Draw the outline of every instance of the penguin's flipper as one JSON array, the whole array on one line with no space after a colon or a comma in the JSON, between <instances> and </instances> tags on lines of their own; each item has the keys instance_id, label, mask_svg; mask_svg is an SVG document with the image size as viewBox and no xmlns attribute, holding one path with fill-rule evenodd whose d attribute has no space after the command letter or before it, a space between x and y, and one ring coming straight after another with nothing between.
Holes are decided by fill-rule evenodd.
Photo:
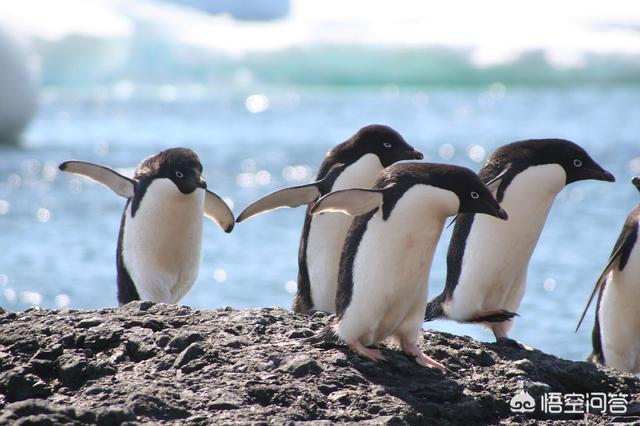
<instances>
[{"instance_id":1,"label":"penguin's flipper","mask_svg":"<svg viewBox=\"0 0 640 426\"><path fill-rule=\"evenodd\" d=\"M611 271L612 262L611 260L600 276L597 281L585 307L581 315L578 323L576 327L575 332L577 332L582 323L591 304L596 294L600 292L604 285L608 276Z\"/></svg>"},{"instance_id":2,"label":"penguin's flipper","mask_svg":"<svg viewBox=\"0 0 640 426\"><path fill-rule=\"evenodd\" d=\"M206 189L205 198L204 215L215 222L227 233L231 232L234 228L235 220L232 212L228 205L216 194Z\"/></svg>"},{"instance_id":3,"label":"penguin's flipper","mask_svg":"<svg viewBox=\"0 0 640 426\"><path fill-rule=\"evenodd\" d=\"M627 220L619 237L614 246L614 248L607 264L598 279L580 318L575 331L579 329L589 307L597 293L601 292L611 271L617 266L621 270L625 267L638 235L638 223L631 215Z\"/></svg>"},{"instance_id":4,"label":"penguin's flipper","mask_svg":"<svg viewBox=\"0 0 640 426\"><path fill-rule=\"evenodd\" d=\"M485 186L489 187L489 189L493 191L495 189L497 189L497 185L501 183L499 181L507 174L512 167L512 166L513 165L509 164L505 167L494 176L490 178L485 182ZM492 187L493 185L496 185L493 189Z\"/></svg>"},{"instance_id":5,"label":"penguin's flipper","mask_svg":"<svg viewBox=\"0 0 640 426\"><path fill-rule=\"evenodd\" d=\"M322 194L317 182L310 184L282 189L269 194L256 201L243 210L237 219L237 223L243 221L249 218L275 209L287 207L293 208L304 204L308 204L317 200Z\"/></svg>"},{"instance_id":6,"label":"penguin's flipper","mask_svg":"<svg viewBox=\"0 0 640 426\"><path fill-rule=\"evenodd\" d=\"M383 202L383 190L367 189L347 189L345 190L340 190L327 194L317 201L311 209L310 214L317 214L325 212L339 212L354 216L361 215L381 206Z\"/></svg>"},{"instance_id":7,"label":"penguin's flipper","mask_svg":"<svg viewBox=\"0 0 640 426\"><path fill-rule=\"evenodd\" d=\"M135 189L136 181L120 174L109 168L92 163L81 161L72 160L61 163L58 168L63 171L83 176L107 187L118 195L127 198L133 197Z\"/></svg>"}]
</instances>

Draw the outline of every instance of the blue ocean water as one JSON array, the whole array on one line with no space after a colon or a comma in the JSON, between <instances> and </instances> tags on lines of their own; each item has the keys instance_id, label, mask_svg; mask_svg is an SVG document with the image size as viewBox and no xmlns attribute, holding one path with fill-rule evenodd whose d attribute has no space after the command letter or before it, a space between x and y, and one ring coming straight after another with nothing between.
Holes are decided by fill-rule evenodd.
<instances>
[{"instance_id":1,"label":"blue ocean water","mask_svg":"<svg viewBox=\"0 0 640 426\"><path fill-rule=\"evenodd\" d=\"M628 180L640 171L640 86L514 86L499 84L458 87L365 86L357 89L334 86L299 87L287 86L226 90L197 85L146 87L118 84L89 90L51 89L45 90L39 112L27 131L22 146L0 146L0 307L18 311L34 304L47 307L97 308L115 306L115 247L123 200L101 186L57 172L57 164L71 158L86 160L129 171L144 157L169 147L186 146L196 150L202 159L210 189L233 202L236 215L251 201L275 189L311 181L326 151L368 123L383 123L394 127L430 161L451 162L478 170L484 158L501 144L528 138L559 137L576 141L619 179L613 184L591 181L572 184L559 195L530 264L527 290L512 337L534 347L569 359L583 359L590 350L591 312L580 332L574 333L576 322L626 217L640 198ZM197 284L182 302L195 308L290 306L297 272L297 250L304 209L281 209L241 223L229 236L207 220L204 230L203 262ZM446 272L445 255L451 229L444 231L431 271L430 296L440 293ZM480 327L440 321L426 326L491 341L491 334Z\"/></svg>"}]
</instances>

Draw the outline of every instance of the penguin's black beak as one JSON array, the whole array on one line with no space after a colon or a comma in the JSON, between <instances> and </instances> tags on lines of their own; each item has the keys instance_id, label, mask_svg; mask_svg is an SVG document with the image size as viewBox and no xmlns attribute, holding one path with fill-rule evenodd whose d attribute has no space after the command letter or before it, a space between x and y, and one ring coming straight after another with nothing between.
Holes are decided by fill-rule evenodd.
<instances>
[{"instance_id":1,"label":"penguin's black beak","mask_svg":"<svg viewBox=\"0 0 640 426\"><path fill-rule=\"evenodd\" d=\"M497 218L503 220L508 220L508 215L506 211L499 205L498 201L493 198L487 191L489 197L482 199L478 200L469 207L465 208L465 210L461 210L461 212L469 212L486 214Z\"/></svg>"},{"instance_id":2,"label":"penguin's black beak","mask_svg":"<svg viewBox=\"0 0 640 426\"><path fill-rule=\"evenodd\" d=\"M424 157L424 155L420 152L414 149L408 153L408 157L411 159L422 160Z\"/></svg>"},{"instance_id":3,"label":"penguin's black beak","mask_svg":"<svg viewBox=\"0 0 640 426\"><path fill-rule=\"evenodd\" d=\"M615 182L615 178L613 174L609 172L598 166L599 167L588 170L588 175L587 179L591 179L604 181L611 182Z\"/></svg>"},{"instance_id":4,"label":"penguin's black beak","mask_svg":"<svg viewBox=\"0 0 640 426\"><path fill-rule=\"evenodd\" d=\"M508 220L508 215L506 211L503 208L499 207L499 209L492 214L493 216L503 220Z\"/></svg>"},{"instance_id":5,"label":"penguin's black beak","mask_svg":"<svg viewBox=\"0 0 640 426\"><path fill-rule=\"evenodd\" d=\"M201 177L200 177L196 179L196 186L206 190L207 188L207 184L205 180Z\"/></svg>"},{"instance_id":6,"label":"penguin's black beak","mask_svg":"<svg viewBox=\"0 0 640 426\"><path fill-rule=\"evenodd\" d=\"M640 176L635 176L637 177L632 178L632 183L640 192Z\"/></svg>"}]
</instances>

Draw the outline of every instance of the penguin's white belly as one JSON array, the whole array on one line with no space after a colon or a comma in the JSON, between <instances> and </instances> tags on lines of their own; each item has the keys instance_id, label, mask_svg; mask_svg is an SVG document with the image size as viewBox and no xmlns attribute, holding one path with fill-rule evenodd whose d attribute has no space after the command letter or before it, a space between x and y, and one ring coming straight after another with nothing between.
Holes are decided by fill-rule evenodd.
<instances>
[{"instance_id":1,"label":"penguin's white belly","mask_svg":"<svg viewBox=\"0 0 640 426\"><path fill-rule=\"evenodd\" d=\"M468 319L481 311L503 309L516 312L520 304L525 288L528 263L536 245L555 197L565 185L566 175L561 166L554 164L530 167L516 176L505 191L501 206L508 214L509 218L506 222L484 214L476 214L466 242L460 277L452 298L445 306L445 311L450 318L461 321ZM492 193L496 195L496 187Z\"/></svg>"},{"instance_id":2,"label":"penguin's white belly","mask_svg":"<svg viewBox=\"0 0 640 426\"><path fill-rule=\"evenodd\" d=\"M423 185L416 185L408 190L399 200L387 221L382 220L382 212L378 211L370 220L355 254L353 269L353 285L351 299L337 327L337 334L346 342L358 340L365 345L375 344L391 336L415 340L422 326L422 318L427 301L428 285L428 276L434 252L447 216L457 209L457 197L450 192ZM446 204L445 210L436 206Z\"/></svg>"},{"instance_id":3,"label":"penguin's white belly","mask_svg":"<svg viewBox=\"0 0 640 426\"><path fill-rule=\"evenodd\" d=\"M338 271L341 253L347 233L352 222L353 217L340 213L325 213L312 217L308 236L306 260L310 283L313 309L334 313ZM378 158L373 154L367 154L346 168L337 178L330 191L353 188L371 188L383 167Z\"/></svg>"},{"instance_id":4,"label":"penguin's white belly","mask_svg":"<svg viewBox=\"0 0 640 426\"><path fill-rule=\"evenodd\" d=\"M155 302L176 303L187 293L197 278L201 252L204 201L205 191L197 188L192 194L182 194L169 179L156 179L151 183L143 197L135 216L131 218L131 205L126 213L122 255L125 265L141 299Z\"/></svg>"},{"instance_id":5,"label":"penguin's white belly","mask_svg":"<svg viewBox=\"0 0 640 426\"><path fill-rule=\"evenodd\" d=\"M640 310L637 305L640 298L640 249L637 242L623 271L619 271L616 267L610 274L607 281L599 308L599 316L602 348L606 365L624 371L636 374L640 373Z\"/></svg>"}]
</instances>

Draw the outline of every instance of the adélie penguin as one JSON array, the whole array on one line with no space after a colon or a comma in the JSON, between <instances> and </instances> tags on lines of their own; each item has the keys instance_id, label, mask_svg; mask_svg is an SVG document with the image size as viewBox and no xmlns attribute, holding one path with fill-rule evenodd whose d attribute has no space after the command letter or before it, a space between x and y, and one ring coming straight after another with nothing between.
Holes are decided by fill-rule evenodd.
<instances>
[{"instance_id":1,"label":"ad\u00e9lie penguin","mask_svg":"<svg viewBox=\"0 0 640 426\"><path fill-rule=\"evenodd\" d=\"M640 204L628 215L608 262L598 280L578 324L577 331L596 293L598 294L595 322L592 334L593 352L589 360L635 374L640 373L640 310L637 305L640 298L640 247L638 243L638 229L640 225ZM631 181L640 192L640 177L636 177Z\"/></svg>"},{"instance_id":2,"label":"ad\u00e9lie penguin","mask_svg":"<svg viewBox=\"0 0 640 426\"><path fill-rule=\"evenodd\" d=\"M508 216L476 174L467 168L443 164L421 163L399 163L385 169L372 189L350 189L333 192L320 199L312 208L311 214L316 215L325 212L340 212L355 217L350 227L341 255L336 298L337 320L325 333L334 333L359 355L376 361L384 358L379 349L369 347L389 338L422 366L444 368L442 364L424 354L417 344L421 332L424 312L427 303L428 277L434 252L447 217L463 212L485 213L505 220Z\"/></svg>"},{"instance_id":3,"label":"ad\u00e9lie penguin","mask_svg":"<svg viewBox=\"0 0 640 426\"><path fill-rule=\"evenodd\" d=\"M177 303L190 289L196 280L200 263L203 222L203 215L213 220L226 232L232 232L235 218L226 203L218 196L207 189L207 185L202 176L202 165L196 153L186 148L172 148L161 152L142 161L137 167L133 179L126 177L107 167L82 161L66 161L59 166L60 170L83 176L106 186L118 195L127 199L121 221L116 254L118 298L120 305L135 300L146 300L154 302Z\"/></svg>"},{"instance_id":4,"label":"ad\u00e9lie penguin","mask_svg":"<svg viewBox=\"0 0 640 426\"><path fill-rule=\"evenodd\" d=\"M322 196L337 190L356 187L369 188L374 184L379 172L384 168L400 160L422 159L423 155L408 144L398 132L388 126L380 125L369 125L362 128L346 141L336 146L327 153L320 167L315 181L309 184L275 191L251 204L237 217L237 223L270 210L284 207L294 207L315 202ZM335 301L337 274L340 255L347 231L352 221L351 216L324 214L311 216L307 207L299 245L298 264L297 291L292 308L297 312L306 312L310 310L317 310L335 313Z\"/></svg>"},{"instance_id":5,"label":"ad\u00e9lie penguin","mask_svg":"<svg viewBox=\"0 0 640 426\"><path fill-rule=\"evenodd\" d=\"M498 343L522 347L507 336L524 294L529 261L536 245L556 195L568 184L581 180L592 179L613 182L615 177L600 166L577 144L563 139L540 139L516 142L503 146L494 152L480 170L479 175L509 215L509 221L500 221L486 215L478 216L473 213L461 213L456 219L447 255L447 273L444 291L428 304L425 314L425 321L446 318L461 322L483 323L492 330ZM486 316L485 312L495 312L499 314Z\"/></svg>"}]
</instances>

